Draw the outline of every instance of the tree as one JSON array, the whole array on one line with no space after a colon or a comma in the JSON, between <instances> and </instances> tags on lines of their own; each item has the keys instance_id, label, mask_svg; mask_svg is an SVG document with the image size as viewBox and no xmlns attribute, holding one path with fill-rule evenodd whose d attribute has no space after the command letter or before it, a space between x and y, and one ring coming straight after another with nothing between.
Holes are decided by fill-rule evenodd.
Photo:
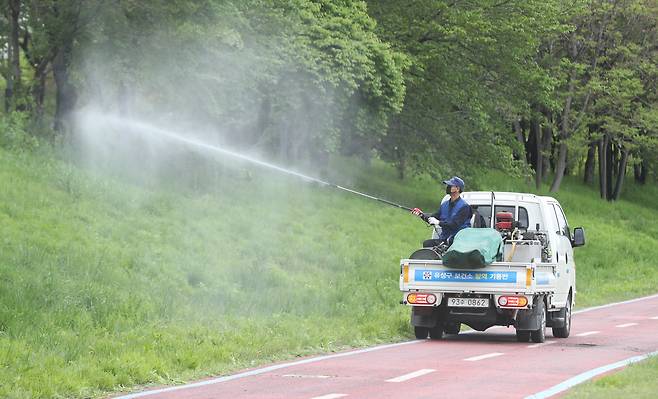
<instances>
[{"instance_id":1,"label":"tree","mask_svg":"<svg viewBox=\"0 0 658 399\"><path fill-rule=\"evenodd\" d=\"M277 157L283 162L294 163L307 162L335 151L360 155L368 152L386 129L389 116L400 110L405 91L402 73L406 60L376 36L374 23L362 2L349 0L339 1L254 1L241 2L219 1L189 1L163 2L162 7L147 6L138 1L124 1L121 8L105 8L92 44L86 45L87 63L97 75L111 76L111 82L104 82L85 72L87 85L91 92L105 93L104 98L120 96L117 87L125 87L124 95L135 99L146 98L150 101L132 101L134 115L152 114L178 121L183 113L191 120L202 121L215 131L213 140L220 138L232 147Z\"/></svg>"},{"instance_id":2,"label":"tree","mask_svg":"<svg viewBox=\"0 0 658 399\"><path fill-rule=\"evenodd\" d=\"M624 10L620 13L617 23L617 33L607 54L605 70L597 80L597 88L595 122L602 136L602 146L607 145L607 151L601 153L601 158L605 165L601 182L605 181L604 198L614 200L619 198L629 158L634 154L647 156L656 146L656 76L655 62L658 58L655 44L647 44L648 40L655 42L658 37L655 24L656 8L648 7L649 3L641 1L624 4ZM613 186L614 177L616 181Z\"/></svg>"},{"instance_id":3,"label":"tree","mask_svg":"<svg viewBox=\"0 0 658 399\"><path fill-rule=\"evenodd\" d=\"M513 170L519 164L512 161L511 148L518 146L515 136L509 136L507 129L519 115L527 113L533 96L542 97L550 85L547 74L536 63L534 58L542 37L561 27L555 17L558 3L550 1L508 2L481 1L456 3L445 1L433 2L425 1L417 2L411 7L400 1L371 1L369 5L372 13L379 22L381 36L409 55L413 63L406 76L408 90L404 107L395 130L388 130L389 137L382 143L380 151L388 159L398 163L398 168L426 171L472 171L484 167L495 167Z\"/></svg>"},{"instance_id":4,"label":"tree","mask_svg":"<svg viewBox=\"0 0 658 399\"><path fill-rule=\"evenodd\" d=\"M5 0L0 3L3 10L7 30L6 41L6 51L7 57L0 70L6 82L5 93L5 112L21 108L20 101L20 97L22 94L22 76L20 64L20 50L19 46L20 22L22 7L22 2L19 0Z\"/></svg>"},{"instance_id":5,"label":"tree","mask_svg":"<svg viewBox=\"0 0 658 399\"><path fill-rule=\"evenodd\" d=\"M652 108L654 100L647 97L648 93L655 93L655 81L651 84L650 73L640 72L640 65L655 62L655 31L656 7L651 1L639 0L585 1L571 18L574 30L551 44L553 62L548 62L547 67L559 83L555 92L560 104L558 117L559 133L557 139L558 153L551 191L558 191L569 160L574 160L586 154L584 181L589 182L593 178L595 150L598 146L599 176L602 199L615 199L619 197L629 159L636 150L635 144L642 140L638 128L638 118L645 108ZM578 153L569 157L569 148Z\"/></svg>"}]
</instances>

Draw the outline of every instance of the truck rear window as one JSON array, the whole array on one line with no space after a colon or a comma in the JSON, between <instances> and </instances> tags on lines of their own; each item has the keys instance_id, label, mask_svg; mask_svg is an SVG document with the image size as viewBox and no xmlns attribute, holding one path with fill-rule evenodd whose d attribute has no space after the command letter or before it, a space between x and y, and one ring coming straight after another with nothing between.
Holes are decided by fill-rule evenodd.
<instances>
[{"instance_id":1,"label":"truck rear window","mask_svg":"<svg viewBox=\"0 0 658 399\"><path fill-rule=\"evenodd\" d=\"M480 215L484 222L484 227L491 227L491 205L472 205L473 213L477 219ZM519 207L518 221L522 229L527 229L529 225L528 214L527 209L523 207ZM513 206L495 205L495 213L502 212L510 212L515 215L515 207Z\"/></svg>"}]
</instances>

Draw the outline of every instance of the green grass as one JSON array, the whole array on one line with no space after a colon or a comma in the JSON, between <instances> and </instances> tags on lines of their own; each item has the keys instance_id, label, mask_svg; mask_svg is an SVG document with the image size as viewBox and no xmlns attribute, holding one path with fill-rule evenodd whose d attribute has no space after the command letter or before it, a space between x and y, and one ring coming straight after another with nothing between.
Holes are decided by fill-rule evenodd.
<instances>
[{"instance_id":1,"label":"green grass","mask_svg":"<svg viewBox=\"0 0 658 399\"><path fill-rule=\"evenodd\" d=\"M31 154L0 150L0 398L94 397L140 385L171 384L299 356L410 338L408 309L398 304L399 259L411 253L429 232L423 223L405 212L352 195L244 166L231 169L217 167L200 181L194 173L167 182L167 175L151 180L141 175L139 184L82 170L43 149ZM586 227L588 244L578 251L578 305L587 306L654 293L658 282L651 259L655 259L658 234L652 220L656 220L655 185L641 189L629 186L624 200L613 204L599 201L597 191L568 180L559 196L571 224ZM377 162L367 167L355 161L342 160L331 180L411 206L437 207L444 187L426 177L399 182L391 168ZM530 191L522 181L512 181L493 173L474 185L481 189Z\"/></svg>"},{"instance_id":2,"label":"green grass","mask_svg":"<svg viewBox=\"0 0 658 399\"><path fill-rule=\"evenodd\" d=\"M49 156L0 153L0 207L0 397L22 397L87 396L147 383L173 383L290 357L401 339L409 336L406 309L398 305L398 256L410 253L426 232L422 225L405 213L332 191L265 174L248 179L230 178L219 180L215 192L203 193L150 190L87 174Z\"/></svg>"},{"instance_id":3,"label":"green grass","mask_svg":"<svg viewBox=\"0 0 658 399\"><path fill-rule=\"evenodd\" d=\"M648 360L630 365L622 371L578 386L572 389L565 397L571 399L585 399L589 398L602 399L616 399L621 397L638 399L647 398L645 399L655 398L658 391L658 379L655 378L658 373L658 357L654 356Z\"/></svg>"}]
</instances>

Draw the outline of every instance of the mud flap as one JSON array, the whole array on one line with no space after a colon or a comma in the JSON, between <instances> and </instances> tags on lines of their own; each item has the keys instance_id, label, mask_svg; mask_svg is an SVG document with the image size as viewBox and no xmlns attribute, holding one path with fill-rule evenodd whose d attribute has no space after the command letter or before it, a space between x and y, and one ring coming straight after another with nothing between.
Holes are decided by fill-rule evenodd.
<instances>
[{"instance_id":1,"label":"mud flap","mask_svg":"<svg viewBox=\"0 0 658 399\"><path fill-rule=\"evenodd\" d=\"M547 327L560 328L564 328L566 324L566 308L563 308L558 311L548 312Z\"/></svg>"},{"instance_id":2,"label":"mud flap","mask_svg":"<svg viewBox=\"0 0 658 399\"><path fill-rule=\"evenodd\" d=\"M431 328L435 327L441 318L440 316L441 314L440 309L436 307L423 307L413 306L411 314L411 325L418 327L424 327Z\"/></svg>"},{"instance_id":3,"label":"mud flap","mask_svg":"<svg viewBox=\"0 0 658 399\"><path fill-rule=\"evenodd\" d=\"M518 312L516 319L515 326L516 330L528 330L532 331L537 330L541 327L541 320L542 314L538 311L541 307L535 305L533 309L522 310ZM538 301L543 301L543 297L537 297L533 303L538 303Z\"/></svg>"}]
</instances>

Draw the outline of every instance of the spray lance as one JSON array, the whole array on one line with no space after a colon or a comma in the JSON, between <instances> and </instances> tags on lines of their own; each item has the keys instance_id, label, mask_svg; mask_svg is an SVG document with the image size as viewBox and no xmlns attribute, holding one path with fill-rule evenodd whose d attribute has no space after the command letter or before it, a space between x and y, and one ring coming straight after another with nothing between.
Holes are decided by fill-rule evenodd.
<instances>
[{"instance_id":1,"label":"spray lance","mask_svg":"<svg viewBox=\"0 0 658 399\"><path fill-rule=\"evenodd\" d=\"M429 225L431 225L436 231L438 236L440 233L438 222L435 218L427 216L418 208L411 208L380 198L376 197L363 193L338 185L327 182L321 181L317 179L313 179L313 180L326 186L342 190L374 200L411 212L419 217Z\"/></svg>"},{"instance_id":2,"label":"spray lance","mask_svg":"<svg viewBox=\"0 0 658 399\"><path fill-rule=\"evenodd\" d=\"M374 200L396 207L405 210L412 212L414 210L399 204L394 203L385 199L380 198L376 197L363 193L347 188L334 184L326 182L322 182L322 184L338 189L342 190L368 198Z\"/></svg>"}]
</instances>

